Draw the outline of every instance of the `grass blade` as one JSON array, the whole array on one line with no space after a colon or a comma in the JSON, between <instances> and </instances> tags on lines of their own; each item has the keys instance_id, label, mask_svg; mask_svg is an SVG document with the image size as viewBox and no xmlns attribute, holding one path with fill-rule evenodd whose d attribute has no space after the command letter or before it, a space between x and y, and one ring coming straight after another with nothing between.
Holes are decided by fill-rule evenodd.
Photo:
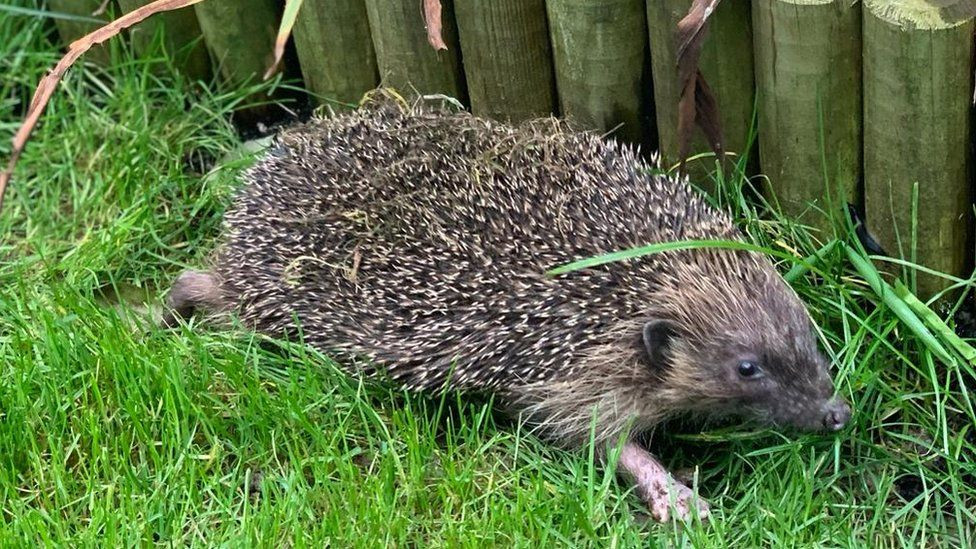
<instances>
[{"instance_id":1,"label":"grass blade","mask_svg":"<svg viewBox=\"0 0 976 549\"><path fill-rule=\"evenodd\" d=\"M976 349L963 340L933 311L920 300L900 281L895 281L894 291L899 298L903 300L924 323L957 352L970 364L976 366Z\"/></svg>"},{"instance_id":2,"label":"grass blade","mask_svg":"<svg viewBox=\"0 0 976 549\"><path fill-rule=\"evenodd\" d=\"M707 248L745 251L754 252L770 255L784 260L805 265L807 270L811 270L815 268L804 259L799 259L792 255L749 243L731 240L683 240L679 241L656 243L600 255L576 261L550 270L546 274L550 276L556 276L588 268L663 252L690 249L703 249Z\"/></svg>"},{"instance_id":3,"label":"grass blade","mask_svg":"<svg viewBox=\"0 0 976 549\"><path fill-rule=\"evenodd\" d=\"M4 11L18 15L73 21L89 23L93 23L101 25L107 22L104 20L85 16L53 11L43 10L17 6L0 4L0 11Z\"/></svg>"},{"instance_id":4,"label":"grass blade","mask_svg":"<svg viewBox=\"0 0 976 549\"><path fill-rule=\"evenodd\" d=\"M790 269L783 277L790 284L807 273L815 265L821 262L825 256L833 250L841 241L834 239L823 246Z\"/></svg>"},{"instance_id":5,"label":"grass blade","mask_svg":"<svg viewBox=\"0 0 976 549\"><path fill-rule=\"evenodd\" d=\"M920 340L926 348L947 364L954 364L955 360L945 348L918 317L904 300L900 298L892 287L882 279L880 274L874 266L863 256L850 247L846 247L848 258L862 277L867 281L873 291Z\"/></svg>"}]
</instances>

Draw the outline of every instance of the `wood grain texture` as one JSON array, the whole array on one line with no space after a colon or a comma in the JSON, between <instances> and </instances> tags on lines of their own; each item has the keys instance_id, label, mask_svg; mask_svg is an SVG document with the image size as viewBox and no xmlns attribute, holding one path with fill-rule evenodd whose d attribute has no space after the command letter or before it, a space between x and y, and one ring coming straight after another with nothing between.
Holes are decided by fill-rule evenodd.
<instances>
[{"instance_id":1,"label":"wood grain texture","mask_svg":"<svg viewBox=\"0 0 976 549\"><path fill-rule=\"evenodd\" d=\"M490 2L467 0L460 0L454 4L466 79L473 114L515 122L550 115L555 109L555 82L546 16L545 0L494 0Z\"/></svg>"},{"instance_id":2,"label":"wood grain texture","mask_svg":"<svg viewBox=\"0 0 976 549\"><path fill-rule=\"evenodd\" d=\"M207 0L195 5L196 13L208 47L222 77L233 86L256 82L271 64L274 44L279 18L276 0Z\"/></svg>"},{"instance_id":3,"label":"wood grain texture","mask_svg":"<svg viewBox=\"0 0 976 549\"><path fill-rule=\"evenodd\" d=\"M896 2L875 0L864 2L864 161L867 222L889 255L909 259L927 267L955 275L966 275L972 220L970 174L970 124L973 70L973 20L944 20L931 5L931 12L900 11ZM927 298L946 286L943 280L929 275L917 274L917 291ZM909 270L907 279L915 279L915 273ZM917 209L912 206L917 191Z\"/></svg>"},{"instance_id":4,"label":"wood grain texture","mask_svg":"<svg viewBox=\"0 0 976 549\"><path fill-rule=\"evenodd\" d=\"M304 0L293 31L294 40L304 80L308 89L332 106L339 107L336 103L357 104L366 92L378 84L378 72L365 3L361 0Z\"/></svg>"},{"instance_id":5,"label":"wood grain texture","mask_svg":"<svg viewBox=\"0 0 976 549\"><path fill-rule=\"evenodd\" d=\"M365 0L373 42L375 48L381 84L391 87L406 95L427 94L444 94L466 103L467 97L461 63L457 29L455 22L453 2L449 0L442 1L442 37L447 46L446 50L436 51L428 42L421 2L414 0Z\"/></svg>"},{"instance_id":6,"label":"wood grain texture","mask_svg":"<svg viewBox=\"0 0 976 549\"><path fill-rule=\"evenodd\" d=\"M762 171L769 179L770 193L787 215L819 230L822 239L833 237L833 226L843 226L843 213L847 202L858 203L858 188L861 178L862 99L861 76L861 7L846 0L752 0Z\"/></svg>"},{"instance_id":7,"label":"wood grain texture","mask_svg":"<svg viewBox=\"0 0 976 549\"><path fill-rule=\"evenodd\" d=\"M651 87L647 50L647 28L644 0L549 0L547 4L556 70L560 108L562 114L577 120L586 127L602 131L615 130L615 135L630 143L647 143L655 130L647 126L653 125Z\"/></svg>"}]
</instances>

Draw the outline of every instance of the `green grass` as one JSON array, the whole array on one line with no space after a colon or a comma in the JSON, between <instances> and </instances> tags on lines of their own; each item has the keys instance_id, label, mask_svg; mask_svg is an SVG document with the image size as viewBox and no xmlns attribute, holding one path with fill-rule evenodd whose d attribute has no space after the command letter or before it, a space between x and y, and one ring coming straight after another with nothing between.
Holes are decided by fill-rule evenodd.
<instances>
[{"instance_id":1,"label":"green grass","mask_svg":"<svg viewBox=\"0 0 976 549\"><path fill-rule=\"evenodd\" d=\"M810 306L836 368L839 391L855 403L852 426L835 438L726 430L660 436L659 453L676 469L697 467L701 488L712 504L714 520L704 526L648 523L635 495L581 454L556 451L492 412L488 403L416 398L342 376L327 359L298 344L275 344L243 330L215 331L197 325L170 332L155 329L142 310L181 268L201 265L212 246L241 162L231 162L202 176L186 169L189 158L224 156L240 144L226 118L242 94L207 91L117 50L112 68L74 70L56 95L17 170L0 227L0 545L64 544L74 546L164 545L367 546L797 546L972 546L976 541L975 417L964 388L976 382L963 362L942 363L858 273L838 246L824 253L813 272L796 271L793 283ZM57 56L43 19L0 11L0 148L3 158L33 87ZM775 218L762 220L741 192L742 177L729 177L722 198L758 245L799 257L812 256L818 247L804 230Z\"/></svg>"}]
</instances>

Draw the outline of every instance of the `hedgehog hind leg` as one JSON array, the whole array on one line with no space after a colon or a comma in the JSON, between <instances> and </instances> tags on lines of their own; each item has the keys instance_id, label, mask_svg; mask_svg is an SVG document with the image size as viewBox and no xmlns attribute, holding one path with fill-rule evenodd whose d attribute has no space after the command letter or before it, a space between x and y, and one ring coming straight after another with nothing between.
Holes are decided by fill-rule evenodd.
<instances>
[{"instance_id":1,"label":"hedgehog hind leg","mask_svg":"<svg viewBox=\"0 0 976 549\"><path fill-rule=\"evenodd\" d=\"M187 319L200 310L215 312L221 308L221 296L219 279L214 273L206 271L187 270L180 274L174 282L166 298L165 309L161 322L162 326L169 328L176 326L180 319Z\"/></svg>"}]
</instances>

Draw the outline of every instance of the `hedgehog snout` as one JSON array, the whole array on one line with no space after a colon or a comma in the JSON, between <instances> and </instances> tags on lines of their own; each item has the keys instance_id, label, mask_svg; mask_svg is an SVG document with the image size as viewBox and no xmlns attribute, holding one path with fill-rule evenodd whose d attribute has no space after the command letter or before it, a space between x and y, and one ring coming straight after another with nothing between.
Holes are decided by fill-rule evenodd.
<instances>
[{"instance_id":1,"label":"hedgehog snout","mask_svg":"<svg viewBox=\"0 0 976 549\"><path fill-rule=\"evenodd\" d=\"M842 399L835 397L811 400L796 397L787 417L783 417L779 423L789 425L802 431L815 432L825 432L829 433L841 431L850 420L852 413L850 405Z\"/></svg>"},{"instance_id":2,"label":"hedgehog snout","mask_svg":"<svg viewBox=\"0 0 976 549\"><path fill-rule=\"evenodd\" d=\"M843 400L835 397L827 401L822 407L822 426L828 431L836 432L844 428L851 417L851 407Z\"/></svg>"},{"instance_id":3,"label":"hedgehog snout","mask_svg":"<svg viewBox=\"0 0 976 549\"><path fill-rule=\"evenodd\" d=\"M833 395L833 392L825 395L814 392L800 391L794 388L780 392L774 389L772 399L766 401L768 407L766 412L772 424L779 426L807 432L837 432L845 428L852 415L851 406L843 399Z\"/></svg>"}]
</instances>

